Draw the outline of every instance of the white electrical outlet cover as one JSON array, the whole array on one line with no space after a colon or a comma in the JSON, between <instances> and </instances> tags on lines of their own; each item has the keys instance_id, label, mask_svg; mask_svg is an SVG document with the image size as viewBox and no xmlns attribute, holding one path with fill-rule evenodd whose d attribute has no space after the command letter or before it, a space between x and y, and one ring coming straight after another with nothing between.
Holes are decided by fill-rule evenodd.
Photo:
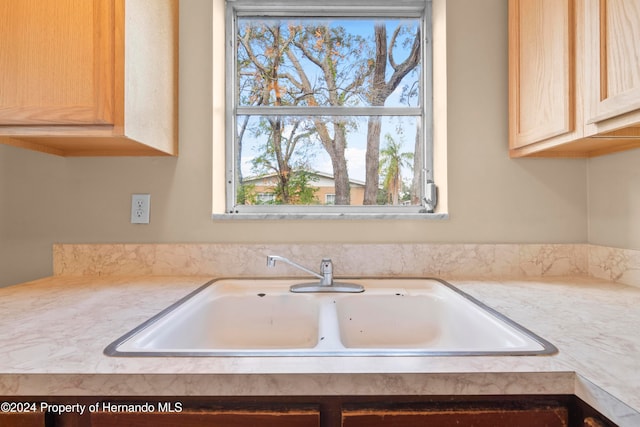
<instances>
[{"instance_id":1,"label":"white electrical outlet cover","mask_svg":"<svg viewBox=\"0 0 640 427\"><path fill-rule=\"evenodd\" d=\"M131 202L131 224L149 224L150 210L150 194L133 194Z\"/></svg>"}]
</instances>

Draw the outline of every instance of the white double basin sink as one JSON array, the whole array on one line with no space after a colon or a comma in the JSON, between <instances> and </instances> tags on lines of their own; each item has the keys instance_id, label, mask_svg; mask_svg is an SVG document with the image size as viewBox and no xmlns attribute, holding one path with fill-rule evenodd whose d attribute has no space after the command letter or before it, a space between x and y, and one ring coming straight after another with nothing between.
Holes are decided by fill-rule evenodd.
<instances>
[{"instance_id":1,"label":"white double basin sink","mask_svg":"<svg viewBox=\"0 0 640 427\"><path fill-rule=\"evenodd\" d=\"M428 356L465 355L535 355L552 354L557 351L553 345L444 281L433 279L361 279L348 281L364 285L365 291L357 294L341 293L290 293L289 286L305 281L298 279L222 279L208 283L110 344L104 352L110 356L383 356L421 355Z\"/></svg>"}]
</instances>

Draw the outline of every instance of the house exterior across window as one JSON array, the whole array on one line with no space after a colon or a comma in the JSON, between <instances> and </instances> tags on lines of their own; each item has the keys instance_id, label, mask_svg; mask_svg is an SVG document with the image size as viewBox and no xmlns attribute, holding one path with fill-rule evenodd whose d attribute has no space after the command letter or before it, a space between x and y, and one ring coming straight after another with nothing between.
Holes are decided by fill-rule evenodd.
<instances>
[{"instance_id":1,"label":"house exterior across window","mask_svg":"<svg viewBox=\"0 0 640 427\"><path fill-rule=\"evenodd\" d=\"M278 177L276 174L252 177L248 177L243 180L243 183L251 188L256 197L248 196L247 204L263 204L274 205L279 203L277 195ZM335 205L335 181L332 175L321 172L311 172L311 187L313 191L313 200L308 204L322 205ZM364 198L364 182L350 179L349 183L351 188L351 205L358 206L362 206Z\"/></svg>"}]
</instances>

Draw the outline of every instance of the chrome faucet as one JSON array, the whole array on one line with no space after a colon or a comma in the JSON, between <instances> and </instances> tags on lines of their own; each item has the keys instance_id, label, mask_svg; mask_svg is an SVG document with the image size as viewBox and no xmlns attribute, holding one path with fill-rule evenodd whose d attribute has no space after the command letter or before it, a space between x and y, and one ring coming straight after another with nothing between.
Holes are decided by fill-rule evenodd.
<instances>
[{"instance_id":1,"label":"chrome faucet","mask_svg":"<svg viewBox=\"0 0 640 427\"><path fill-rule=\"evenodd\" d=\"M284 257L277 255L269 255L267 258L267 267L275 267L277 261L284 262L297 268L320 279L320 285L325 286L331 286L333 283L333 267L331 259L326 258L322 259L320 267L320 274L316 273L313 271Z\"/></svg>"},{"instance_id":2,"label":"chrome faucet","mask_svg":"<svg viewBox=\"0 0 640 427\"><path fill-rule=\"evenodd\" d=\"M284 257L277 255L269 255L267 258L267 267L275 267L277 261L282 261L320 279L319 283L308 283L292 285L290 289L291 292L363 292L364 288L360 285L349 283L342 283L334 282L333 277L333 264L330 258L323 258L320 265L320 274L317 273L307 268Z\"/></svg>"}]
</instances>

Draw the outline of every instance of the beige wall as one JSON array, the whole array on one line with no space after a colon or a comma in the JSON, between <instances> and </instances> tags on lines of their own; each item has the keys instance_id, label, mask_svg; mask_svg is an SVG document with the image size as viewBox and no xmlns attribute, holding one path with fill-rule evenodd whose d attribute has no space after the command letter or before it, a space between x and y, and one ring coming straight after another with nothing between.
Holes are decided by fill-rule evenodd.
<instances>
[{"instance_id":1,"label":"beige wall","mask_svg":"<svg viewBox=\"0 0 640 427\"><path fill-rule=\"evenodd\" d=\"M448 66L448 140L449 220L441 221L246 221L211 221L211 103L211 0L182 0L181 4L180 57L180 158L60 158L0 145L0 286L51 274L51 245L55 242L95 243L104 242L435 242L532 242L579 243L587 241L587 160L538 159L510 160L507 151L507 0L447 0ZM151 192L151 225L129 225L130 195L138 192ZM610 162L590 163L604 167ZM627 167L623 154L617 157Z\"/></svg>"},{"instance_id":2,"label":"beige wall","mask_svg":"<svg viewBox=\"0 0 640 427\"><path fill-rule=\"evenodd\" d=\"M640 149L633 150L590 159L588 166L588 207L589 217L588 238L590 243L621 248L640 250Z\"/></svg>"}]
</instances>

